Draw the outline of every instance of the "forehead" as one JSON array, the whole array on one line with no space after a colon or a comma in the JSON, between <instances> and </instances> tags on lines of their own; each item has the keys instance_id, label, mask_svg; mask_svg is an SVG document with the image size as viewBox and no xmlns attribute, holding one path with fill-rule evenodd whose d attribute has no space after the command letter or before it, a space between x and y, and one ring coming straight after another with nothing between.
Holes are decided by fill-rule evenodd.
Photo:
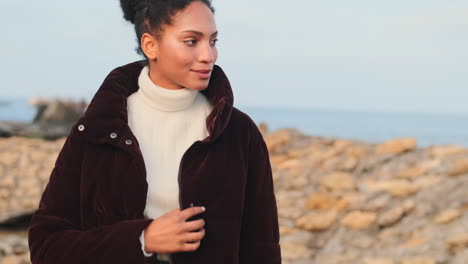
<instances>
[{"instance_id":1,"label":"forehead","mask_svg":"<svg viewBox=\"0 0 468 264\"><path fill-rule=\"evenodd\" d=\"M178 12L173 16L171 25L167 27L167 30L176 33L181 33L187 30L192 30L199 31L206 35L210 35L217 31L214 16L210 9L206 5L200 1L195 1L190 4L184 9Z\"/></svg>"}]
</instances>

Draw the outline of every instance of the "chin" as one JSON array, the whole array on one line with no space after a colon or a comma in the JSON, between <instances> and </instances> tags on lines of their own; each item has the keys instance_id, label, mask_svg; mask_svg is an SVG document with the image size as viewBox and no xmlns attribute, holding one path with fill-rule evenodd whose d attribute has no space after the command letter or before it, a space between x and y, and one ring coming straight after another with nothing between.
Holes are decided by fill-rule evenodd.
<instances>
[{"instance_id":1,"label":"chin","mask_svg":"<svg viewBox=\"0 0 468 264\"><path fill-rule=\"evenodd\" d=\"M187 86L187 88L194 90L195 90L199 91L204 90L208 87L208 81L206 84Z\"/></svg>"}]
</instances>

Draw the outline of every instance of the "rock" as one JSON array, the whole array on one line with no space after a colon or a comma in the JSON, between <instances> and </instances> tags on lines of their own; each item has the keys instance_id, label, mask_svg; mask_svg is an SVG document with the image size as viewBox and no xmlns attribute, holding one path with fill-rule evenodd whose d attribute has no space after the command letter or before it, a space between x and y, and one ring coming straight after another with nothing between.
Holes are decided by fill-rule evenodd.
<instances>
[{"instance_id":1,"label":"rock","mask_svg":"<svg viewBox=\"0 0 468 264\"><path fill-rule=\"evenodd\" d=\"M404 242L402 246L406 248L412 248L420 246L428 242L426 238L423 236L422 235L419 230L414 230L411 234L409 238Z\"/></svg>"},{"instance_id":2,"label":"rock","mask_svg":"<svg viewBox=\"0 0 468 264\"><path fill-rule=\"evenodd\" d=\"M0 153L0 163L4 166L8 168L9 167L14 167L17 163L19 159L20 155L20 153L14 152L4 152Z\"/></svg>"},{"instance_id":3,"label":"rock","mask_svg":"<svg viewBox=\"0 0 468 264\"><path fill-rule=\"evenodd\" d=\"M400 181L391 181L387 189L387 190L392 196L399 197L405 197L414 193L418 190L417 189L411 182L402 180Z\"/></svg>"},{"instance_id":4,"label":"rock","mask_svg":"<svg viewBox=\"0 0 468 264\"><path fill-rule=\"evenodd\" d=\"M364 258L362 264L394 264L393 260L389 258Z\"/></svg>"},{"instance_id":5,"label":"rock","mask_svg":"<svg viewBox=\"0 0 468 264\"><path fill-rule=\"evenodd\" d=\"M346 195L338 200L334 207L330 209L332 209L338 211L342 211L346 209L355 202L358 200L352 200L357 197L353 197L349 196Z\"/></svg>"},{"instance_id":6,"label":"rock","mask_svg":"<svg viewBox=\"0 0 468 264\"><path fill-rule=\"evenodd\" d=\"M405 258L399 263L404 264L436 264L436 260L432 258L424 257L409 257Z\"/></svg>"},{"instance_id":7,"label":"rock","mask_svg":"<svg viewBox=\"0 0 468 264\"><path fill-rule=\"evenodd\" d=\"M290 158L286 155L271 155L270 158L270 162L272 163L272 167L273 166L277 165L276 166L281 163L289 159Z\"/></svg>"},{"instance_id":8,"label":"rock","mask_svg":"<svg viewBox=\"0 0 468 264\"><path fill-rule=\"evenodd\" d=\"M407 213L413 210L415 206L415 202L412 200L405 200L402 205L402 209L404 210L404 213Z\"/></svg>"},{"instance_id":9,"label":"rock","mask_svg":"<svg viewBox=\"0 0 468 264\"><path fill-rule=\"evenodd\" d=\"M437 215L433 220L434 223L439 224L447 224L451 222L460 217L461 214L459 210L455 209L446 209Z\"/></svg>"},{"instance_id":10,"label":"rock","mask_svg":"<svg viewBox=\"0 0 468 264\"><path fill-rule=\"evenodd\" d=\"M270 133L264 138L267 146L270 152L274 152L280 147L288 143L291 139L291 137L287 130L279 130L274 132Z\"/></svg>"},{"instance_id":11,"label":"rock","mask_svg":"<svg viewBox=\"0 0 468 264\"><path fill-rule=\"evenodd\" d=\"M365 147L363 145L359 144L355 144L351 146L348 146L344 152L345 152L345 155L356 158L357 159L363 158L366 155L367 151Z\"/></svg>"},{"instance_id":12,"label":"rock","mask_svg":"<svg viewBox=\"0 0 468 264\"><path fill-rule=\"evenodd\" d=\"M6 256L0 259L0 264L20 264L20 258L18 256L12 255L8 255L10 256Z\"/></svg>"},{"instance_id":13,"label":"rock","mask_svg":"<svg viewBox=\"0 0 468 264\"><path fill-rule=\"evenodd\" d=\"M376 153L379 154L399 154L410 151L416 148L416 140L413 138L403 138L399 139L396 139L385 142L377 145L376 148Z\"/></svg>"},{"instance_id":14,"label":"rock","mask_svg":"<svg viewBox=\"0 0 468 264\"><path fill-rule=\"evenodd\" d=\"M302 163L301 161L296 159L291 159L293 160L286 160L278 164L277 167L280 169L290 169L299 168L297 167L303 168Z\"/></svg>"},{"instance_id":15,"label":"rock","mask_svg":"<svg viewBox=\"0 0 468 264\"><path fill-rule=\"evenodd\" d=\"M331 209L335 207L338 201L338 199L333 195L329 193L314 193L310 195L308 200L306 204L306 209Z\"/></svg>"},{"instance_id":16,"label":"rock","mask_svg":"<svg viewBox=\"0 0 468 264\"><path fill-rule=\"evenodd\" d=\"M457 252L462 250L466 248L468 248L468 233L459 233L454 235L453 235L447 240L446 245L449 250L453 252Z\"/></svg>"},{"instance_id":17,"label":"rock","mask_svg":"<svg viewBox=\"0 0 468 264\"><path fill-rule=\"evenodd\" d=\"M12 224L20 219L24 216L31 215L37 208L43 189L48 181L52 169L49 164L49 160L55 160L63 144L63 139L51 142L42 140L17 137L0 138L0 171L0 223L8 223Z\"/></svg>"},{"instance_id":18,"label":"rock","mask_svg":"<svg viewBox=\"0 0 468 264\"><path fill-rule=\"evenodd\" d=\"M302 209L302 208L291 207L289 208L280 208L282 209L278 210L278 214L280 217L292 219L297 219L305 214L304 213Z\"/></svg>"},{"instance_id":19,"label":"rock","mask_svg":"<svg viewBox=\"0 0 468 264\"><path fill-rule=\"evenodd\" d=\"M307 213L303 216L297 219L296 224L299 228L309 231L318 231L328 229L332 225L335 220L337 216L337 212L333 210L322 210L320 211L316 211Z\"/></svg>"},{"instance_id":20,"label":"rock","mask_svg":"<svg viewBox=\"0 0 468 264\"><path fill-rule=\"evenodd\" d=\"M447 173L450 176L458 176L462 174L468 173L468 158L459 158L461 159L456 159L452 161L451 167L449 169Z\"/></svg>"},{"instance_id":21,"label":"rock","mask_svg":"<svg viewBox=\"0 0 468 264\"><path fill-rule=\"evenodd\" d=\"M353 246L354 248L365 249L370 249L376 242L375 238L367 235L360 235L356 236L353 236L351 240L347 243Z\"/></svg>"},{"instance_id":22,"label":"rock","mask_svg":"<svg viewBox=\"0 0 468 264\"><path fill-rule=\"evenodd\" d=\"M416 186L411 183L410 181L401 179L402 180L392 180L382 181L368 180L364 182L367 189L372 192L383 191L387 191L391 195L395 197L405 197L410 195L416 192L417 190Z\"/></svg>"},{"instance_id":23,"label":"rock","mask_svg":"<svg viewBox=\"0 0 468 264\"><path fill-rule=\"evenodd\" d=\"M33 120L34 123L54 123L58 124L67 123L75 123L84 111L87 105L84 101L79 103L69 102L54 99L52 100L45 100L41 102L36 102L37 111L36 115Z\"/></svg>"},{"instance_id":24,"label":"rock","mask_svg":"<svg viewBox=\"0 0 468 264\"><path fill-rule=\"evenodd\" d=\"M468 259L468 248L456 254L453 260L453 263L451 264L466 264L466 263Z\"/></svg>"},{"instance_id":25,"label":"rock","mask_svg":"<svg viewBox=\"0 0 468 264\"><path fill-rule=\"evenodd\" d=\"M10 137L14 134L12 126L10 125L6 122L0 122L0 137Z\"/></svg>"},{"instance_id":26,"label":"rock","mask_svg":"<svg viewBox=\"0 0 468 264\"><path fill-rule=\"evenodd\" d=\"M448 145L436 146L432 146L429 150L432 157L437 158L442 158L453 155L459 154L465 152L467 152L467 149L461 146L456 145L452 145Z\"/></svg>"},{"instance_id":27,"label":"rock","mask_svg":"<svg viewBox=\"0 0 468 264\"><path fill-rule=\"evenodd\" d=\"M340 155L338 156L326 158L324 159L322 164L322 168L329 169L338 170L336 171L350 172L354 170L357 166L359 160L355 157L349 156L344 156Z\"/></svg>"},{"instance_id":28,"label":"rock","mask_svg":"<svg viewBox=\"0 0 468 264\"><path fill-rule=\"evenodd\" d=\"M7 138L14 137L39 138L51 140L54 140L59 138L68 136L68 135L73 124L72 122L64 123L46 123L42 122L36 123L28 123L16 122L0 121L0 134L0 138L5 137ZM6 126L10 127L9 128L8 133L1 133L1 128Z\"/></svg>"},{"instance_id":29,"label":"rock","mask_svg":"<svg viewBox=\"0 0 468 264\"><path fill-rule=\"evenodd\" d=\"M423 177L421 177L413 181L413 186L417 189L422 189L431 187L437 184L442 181L442 177L435 175L426 175Z\"/></svg>"},{"instance_id":30,"label":"rock","mask_svg":"<svg viewBox=\"0 0 468 264\"><path fill-rule=\"evenodd\" d=\"M312 255L310 251L305 245L292 242L282 242L281 244L280 242L281 252L282 258L286 260L294 260L308 258Z\"/></svg>"},{"instance_id":31,"label":"rock","mask_svg":"<svg viewBox=\"0 0 468 264\"><path fill-rule=\"evenodd\" d=\"M72 122L66 123L44 123L38 122L40 123L34 123L25 127L17 132L16 136L26 137L39 138L51 140L55 140L64 137L68 136L69 133L73 124Z\"/></svg>"},{"instance_id":32,"label":"rock","mask_svg":"<svg viewBox=\"0 0 468 264\"><path fill-rule=\"evenodd\" d=\"M419 163L411 165L400 170L395 174L395 177L399 178L408 179L414 179L418 177L422 176L426 177L426 173L441 166L441 160L439 159L432 159L430 160L422 161Z\"/></svg>"},{"instance_id":33,"label":"rock","mask_svg":"<svg viewBox=\"0 0 468 264\"><path fill-rule=\"evenodd\" d=\"M361 199L360 195L356 193L348 193L343 196L339 198L330 193L322 192L317 193L310 194L308 201L306 202L305 209L313 210L314 209L322 209L340 211L344 210L351 205L360 201Z\"/></svg>"},{"instance_id":34,"label":"rock","mask_svg":"<svg viewBox=\"0 0 468 264\"><path fill-rule=\"evenodd\" d=\"M9 197L10 193L11 192L7 189L3 188L1 189L0 190L0 199L4 199L5 200Z\"/></svg>"},{"instance_id":35,"label":"rock","mask_svg":"<svg viewBox=\"0 0 468 264\"><path fill-rule=\"evenodd\" d=\"M13 254L13 247L9 241L0 241L0 256L5 256Z\"/></svg>"},{"instance_id":36,"label":"rock","mask_svg":"<svg viewBox=\"0 0 468 264\"><path fill-rule=\"evenodd\" d=\"M365 199L364 195L358 192L348 192L344 194L343 195L338 201L334 209L338 211L341 211L349 208L354 206L355 207L360 205Z\"/></svg>"},{"instance_id":37,"label":"rock","mask_svg":"<svg viewBox=\"0 0 468 264\"><path fill-rule=\"evenodd\" d=\"M377 220L377 224L380 226L386 226L395 224L395 223L401 219L404 214L404 209L401 207L396 207L384 212L380 215L379 216Z\"/></svg>"},{"instance_id":38,"label":"rock","mask_svg":"<svg viewBox=\"0 0 468 264\"><path fill-rule=\"evenodd\" d=\"M391 263L400 264L404 261L410 263L427 262L465 264L468 248L468 235L465 230L468 217L468 174L465 170L468 151L460 147L435 147L417 148L408 143L406 147L381 144L380 148L381 154L376 154L375 144L364 142L304 135L293 129L285 129L264 135L274 148L269 151L277 203L283 260L285 264ZM45 187L56 160L57 155L66 138L62 137L52 141L13 136L8 138L0 138L0 222L18 225L21 219L27 219L37 206L40 195ZM5 238L0 231L0 255L17 255L21 262L26 259L27 235L21 242L16 238ZM42 124L33 124L38 128ZM48 129L53 125L43 126Z\"/></svg>"},{"instance_id":39,"label":"rock","mask_svg":"<svg viewBox=\"0 0 468 264\"><path fill-rule=\"evenodd\" d=\"M390 203L391 199L390 195L384 194L376 197L371 200L368 201L363 207L364 210L371 211L376 211L381 209L385 207Z\"/></svg>"},{"instance_id":40,"label":"rock","mask_svg":"<svg viewBox=\"0 0 468 264\"><path fill-rule=\"evenodd\" d=\"M376 218L376 214L373 212L356 211L352 211L344 216L342 220L341 219L341 224L349 228L354 229L364 229L369 227L375 222Z\"/></svg>"},{"instance_id":41,"label":"rock","mask_svg":"<svg viewBox=\"0 0 468 264\"><path fill-rule=\"evenodd\" d=\"M417 177L423 174L427 171L427 167L415 165L404 169L398 172L396 175L397 178L402 178L409 179Z\"/></svg>"},{"instance_id":42,"label":"rock","mask_svg":"<svg viewBox=\"0 0 468 264\"><path fill-rule=\"evenodd\" d=\"M268 125L266 123L262 122L261 122L258 127L263 136L267 136L266 135L268 132Z\"/></svg>"},{"instance_id":43,"label":"rock","mask_svg":"<svg viewBox=\"0 0 468 264\"><path fill-rule=\"evenodd\" d=\"M292 228L287 226L281 226L280 224L279 229L280 236L290 235L296 233L300 232L301 230L296 228Z\"/></svg>"},{"instance_id":44,"label":"rock","mask_svg":"<svg viewBox=\"0 0 468 264\"><path fill-rule=\"evenodd\" d=\"M349 252L345 254L334 255L330 255L326 254L327 255L319 255L310 263L317 264L339 264L356 263L359 257L357 253L355 252Z\"/></svg>"},{"instance_id":45,"label":"rock","mask_svg":"<svg viewBox=\"0 0 468 264\"><path fill-rule=\"evenodd\" d=\"M350 171L354 170L357 167L359 160L357 157L350 156L352 157L347 157L342 161L341 166L337 167L340 169L344 171Z\"/></svg>"},{"instance_id":46,"label":"rock","mask_svg":"<svg viewBox=\"0 0 468 264\"><path fill-rule=\"evenodd\" d=\"M29 249L28 245L20 244L16 244L13 249L14 254L17 255L23 254L29 251Z\"/></svg>"},{"instance_id":47,"label":"rock","mask_svg":"<svg viewBox=\"0 0 468 264\"><path fill-rule=\"evenodd\" d=\"M355 188L355 184L353 179L350 175L349 173L341 172L335 172L326 175L322 177L319 183L323 186L331 190L352 190Z\"/></svg>"}]
</instances>

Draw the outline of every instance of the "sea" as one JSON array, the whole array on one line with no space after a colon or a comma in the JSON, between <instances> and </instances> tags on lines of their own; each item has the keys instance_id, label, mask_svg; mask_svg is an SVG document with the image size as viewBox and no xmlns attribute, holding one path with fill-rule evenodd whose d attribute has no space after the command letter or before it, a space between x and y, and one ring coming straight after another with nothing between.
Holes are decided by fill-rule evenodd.
<instances>
[{"instance_id":1,"label":"sea","mask_svg":"<svg viewBox=\"0 0 468 264\"><path fill-rule=\"evenodd\" d=\"M416 138L418 146L423 147L433 145L455 144L468 147L468 114L424 113L387 112L371 111L341 110L267 107L240 106L235 106L248 115L258 124L267 123L269 131L285 128L294 128L305 134L319 136L359 140L375 143L402 137L412 137ZM30 122L34 117L36 110L28 104L28 98L17 97L13 98L0 98L0 120Z\"/></svg>"}]
</instances>

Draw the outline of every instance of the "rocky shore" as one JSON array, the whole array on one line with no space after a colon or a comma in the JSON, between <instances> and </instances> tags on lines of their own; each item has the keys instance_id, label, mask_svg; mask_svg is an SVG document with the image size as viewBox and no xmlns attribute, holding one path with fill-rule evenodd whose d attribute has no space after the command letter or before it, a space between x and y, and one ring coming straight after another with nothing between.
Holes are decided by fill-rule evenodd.
<instances>
[{"instance_id":1,"label":"rocky shore","mask_svg":"<svg viewBox=\"0 0 468 264\"><path fill-rule=\"evenodd\" d=\"M278 206L283 264L337 264L341 263L384 264L468 264L468 149L456 145L434 146L419 148L415 139L405 138L374 144L358 141L305 135L294 129L285 129L269 132L265 124L260 125L269 149ZM27 227L30 216L36 208L57 156L66 138L47 140L13 136L0 139L0 263L30 263L27 242Z\"/></svg>"}]
</instances>

